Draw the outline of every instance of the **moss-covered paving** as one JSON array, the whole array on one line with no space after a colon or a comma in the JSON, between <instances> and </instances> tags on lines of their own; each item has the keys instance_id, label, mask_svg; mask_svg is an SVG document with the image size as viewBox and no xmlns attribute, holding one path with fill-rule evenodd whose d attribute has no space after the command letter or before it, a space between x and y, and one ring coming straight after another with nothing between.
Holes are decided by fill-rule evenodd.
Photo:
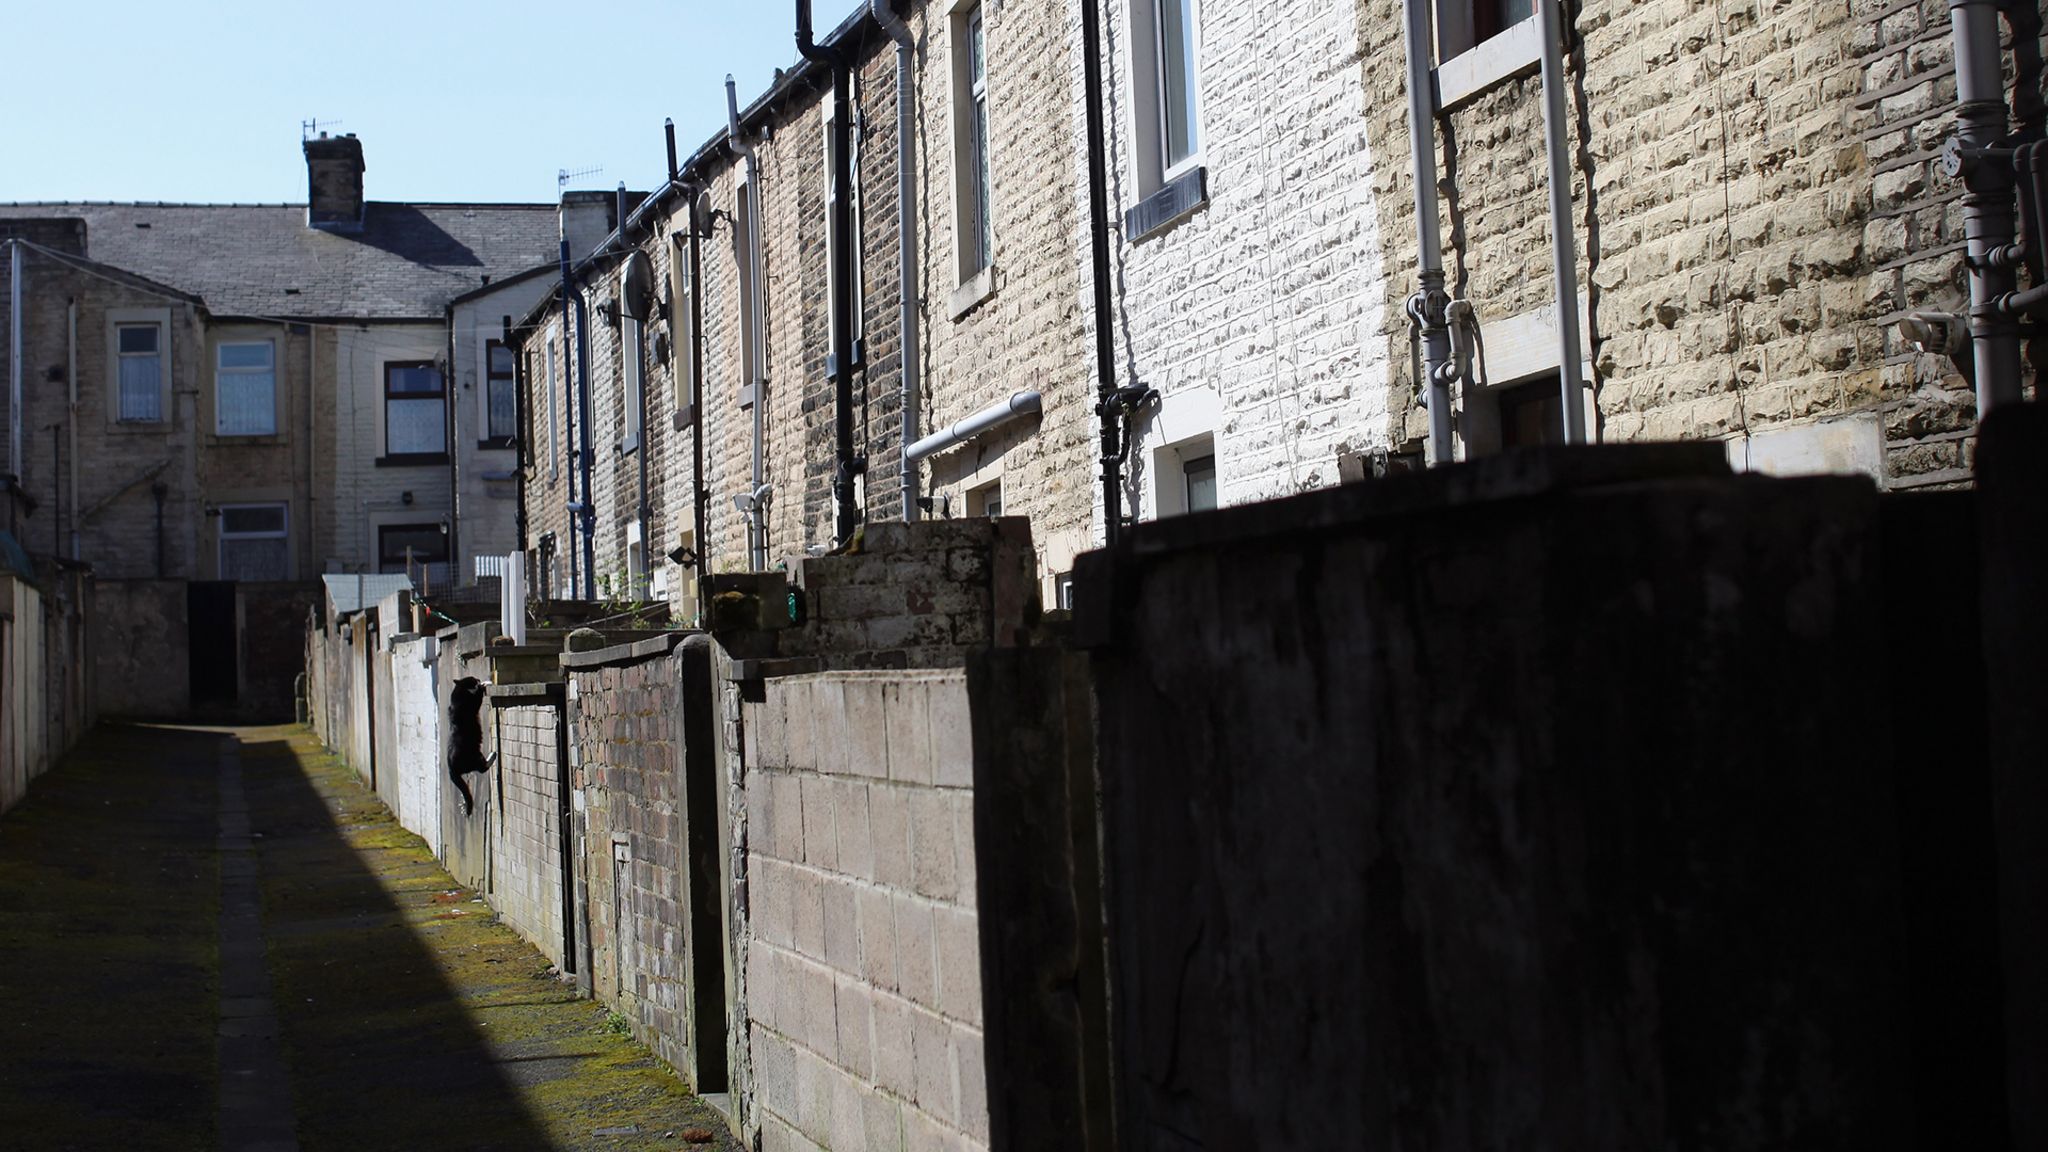
<instances>
[{"instance_id":1,"label":"moss-covered paving","mask_svg":"<svg viewBox=\"0 0 2048 1152\"><path fill-rule=\"evenodd\" d=\"M109 727L91 734L0 820L0 1148L48 1151L132 1148L179 1150L217 1148L218 801L220 735L177 730Z\"/></svg>"},{"instance_id":2,"label":"moss-covered paving","mask_svg":"<svg viewBox=\"0 0 2048 1152\"><path fill-rule=\"evenodd\" d=\"M499 922L477 895L456 885L417 838L401 829L375 796L301 728L242 729L244 779L261 860L269 964L298 1117L303 1149L736 1149L719 1117L644 1049L607 1023L607 1013L558 979L541 955Z\"/></svg>"}]
</instances>

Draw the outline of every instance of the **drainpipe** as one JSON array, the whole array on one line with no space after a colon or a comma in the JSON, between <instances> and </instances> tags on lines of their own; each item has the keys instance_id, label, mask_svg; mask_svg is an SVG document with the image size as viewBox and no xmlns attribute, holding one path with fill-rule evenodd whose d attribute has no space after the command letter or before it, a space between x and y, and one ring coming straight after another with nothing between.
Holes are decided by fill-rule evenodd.
<instances>
[{"instance_id":1,"label":"drainpipe","mask_svg":"<svg viewBox=\"0 0 2048 1152\"><path fill-rule=\"evenodd\" d=\"M1120 535L1123 502L1121 496L1122 435L1120 422L1123 409L1116 386L1110 290L1111 276L1107 205L1106 132L1102 107L1104 92L1101 64L1099 0L1082 0L1084 95L1098 387L1096 413L1100 421L1100 455L1105 547L1114 548Z\"/></svg>"},{"instance_id":2,"label":"drainpipe","mask_svg":"<svg viewBox=\"0 0 2048 1152\"><path fill-rule=\"evenodd\" d=\"M70 487L72 498L69 521L70 554L74 561L82 559L81 551L78 446L78 426L79 393L77 378L77 329L78 307L74 296L67 303L67 368L69 428L70 440Z\"/></svg>"},{"instance_id":3,"label":"drainpipe","mask_svg":"<svg viewBox=\"0 0 2048 1152\"><path fill-rule=\"evenodd\" d=\"M854 453L852 309L853 245L860 243L853 226L852 210L850 62L843 50L817 45L813 40L810 0L796 0L796 39L800 55L807 61L831 67L833 86L833 123L830 142L831 185L828 228L833 239L829 286L833 331L830 366L834 387L835 467L833 485L836 508L834 545L842 545L850 539L861 518L854 497L854 478L864 467Z\"/></svg>"},{"instance_id":4,"label":"drainpipe","mask_svg":"<svg viewBox=\"0 0 2048 1152\"><path fill-rule=\"evenodd\" d=\"M702 192L692 187L688 193L687 273L689 286L690 340L685 354L690 364L694 485L693 506L694 545L697 552L694 578L698 584L697 604L702 612L705 605L704 582L710 551L708 528L709 493L706 487L704 451L703 326L701 266L701 242L704 232Z\"/></svg>"},{"instance_id":5,"label":"drainpipe","mask_svg":"<svg viewBox=\"0 0 2048 1152\"><path fill-rule=\"evenodd\" d=\"M576 322L576 397L580 415L580 480L581 504L572 511L582 520L584 600L595 600L594 505L593 494L589 373L588 302L579 287L572 291Z\"/></svg>"},{"instance_id":6,"label":"drainpipe","mask_svg":"<svg viewBox=\"0 0 2048 1152\"><path fill-rule=\"evenodd\" d=\"M1449 463L1454 455L1451 421L1450 383L1455 374L1448 320L1450 297L1444 288L1435 153L1435 82L1430 65L1432 44L1430 0L1404 0L1404 33L1408 78L1408 114L1415 188L1420 287L1405 303L1410 325L1420 331L1423 348L1423 369L1429 425L1429 463L1434 466Z\"/></svg>"},{"instance_id":7,"label":"drainpipe","mask_svg":"<svg viewBox=\"0 0 2048 1152\"><path fill-rule=\"evenodd\" d=\"M22 471L23 375L24 371L23 334L23 247L20 239L9 240L10 258L10 390L9 395L10 429L8 472L14 485L18 485ZM9 494L10 506L15 498L11 490Z\"/></svg>"},{"instance_id":8,"label":"drainpipe","mask_svg":"<svg viewBox=\"0 0 2048 1152\"><path fill-rule=\"evenodd\" d=\"M445 550L451 569L448 579L450 589L460 587L463 578L459 537L461 517L460 480L461 439L456 426L462 406L455 400L457 360L456 318L454 308L450 306L443 310L448 332L447 378L443 380L445 442L448 461L450 498L446 531L447 541ZM488 366L484 365L483 390L488 391Z\"/></svg>"},{"instance_id":9,"label":"drainpipe","mask_svg":"<svg viewBox=\"0 0 2048 1152\"><path fill-rule=\"evenodd\" d=\"M322 568L317 540L317 463L319 455L317 444L317 411L319 403L315 373L317 330L310 324L304 326L307 345L307 494L306 498L307 518L306 538L307 542L308 578Z\"/></svg>"},{"instance_id":10,"label":"drainpipe","mask_svg":"<svg viewBox=\"0 0 2048 1152\"><path fill-rule=\"evenodd\" d=\"M1576 244L1571 214L1571 185L1566 134L1562 16L1559 0L1537 0L1542 47L1541 70L1553 254L1553 275L1556 298L1563 436L1566 444L1582 444L1587 442L1580 328L1577 306Z\"/></svg>"},{"instance_id":11,"label":"drainpipe","mask_svg":"<svg viewBox=\"0 0 2048 1152\"><path fill-rule=\"evenodd\" d=\"M888 0L869 0L870 13L896 45L897 81L897 143L900 300L901 364L900 406L902 417L901 443L905 446L901 465L902 517L907 522L919 519L921 475L907 447L917 440L920 423L921 344L919 314L915 149L915 38L907 26L893 11Z\"/></svg>"},{"instance_id":12,"label":"drainpipe","mask_svg":"<svg viewBox=\"0 0 2048 1152\"><path fill-rule=\"evenodd\" d=\"M155 503L155 557L156 579L166 579L165 520L165 502L168 492L167 486L160 480L151 485L150 491Z\"/></svg>"},{"instance_id":13,"label":"drainpipe","mask_svg":"<svg viewBox=\"0 0 2048 1152\"><path fill-rule=\"evenodd\" d=\"M563 440L567 467L566 502L568 539L566 552L571 572L570 587L573 593L580 585L580 560L577 545L576 511L579 506L576 470L576 432L579 425L574 404L573 368L570 361L569 344L571 328L570 273L569 245L564 221L563 236L560 243L561 330L563 346L562 365L563 404L562 408L566 434Z\"/></svg>"},{"instance_id":14,"label":"drainpipe","mask_svg":"<svg viewBox=\"0 0 2048 1152\"><path fill-rule=\"evenodd\" d=\"M527 389L533 384L526 369L526 357L522 354L514 354L514 393L518 407L518 447L515 453L516 510L515 525L520 562L523 567L529 537L530 523L527 507L527 467L533 461L532 408ZM501 315L501 341L509 351L513 348L513 329L511 315Z\"/></svg>"},{"instance_id":15,"label":"drainpipe","mask_svg":"<svg viewBox=\"0 0 2048 1152\"><path fill-rule=\"evenodd\" d=\"M2021 399L2020 349L2016 316L1999 305L2017 287L2013 264L1999 256L2015 239L2014 174L2010 158L1991 152L2007 142L2008 114L2005 98L1997 0L1949 0L1958 91L1957 132L1946 159L1952 175L1961 174L1965 185L1964 214L1971 299L1969 325L1973 346L1979 420L1995 407Z\"/></svg>"},{"instance_id":16,"label":"drainpipe","mask_svg":"<svg viewBox=\"0 0 2048 1152\"><path fill-rule=\"evenodd\" d=\"M752 339L745 351L747 378L752 390L752 457L750 491L736 498L748 529L749 568L755 572L767 569L767 508L773 492L764 477L764 418L767 388L765 287L762 267L760 166L755 149L741 136L735 81L729 73L726 78L729 127L727 145L745 163L748 228L745 257L748 264L749 298L741 306L753 315Z\"/></svg>"}]
</instances>

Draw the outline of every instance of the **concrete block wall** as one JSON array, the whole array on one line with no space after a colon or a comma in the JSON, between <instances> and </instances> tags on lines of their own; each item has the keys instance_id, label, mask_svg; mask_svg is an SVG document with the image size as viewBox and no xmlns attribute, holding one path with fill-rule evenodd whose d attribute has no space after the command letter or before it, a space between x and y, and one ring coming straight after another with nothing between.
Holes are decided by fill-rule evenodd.
<instances>
[{"instance_id":1,"label":"concrete block wall","mask_svg":"<svg viewBox=\"0 0 2048 1152\"><path fill-rule=\"evenodd\" d=\"M762 703L746 705L746 869L751 916L744 949L748 1042L753 1062L752 1118L764 1149L831 1149L835 1152L932 1147L988 1147L988 1088L984 1068L973 832L972 747L964 672L846 672L768 681Z\"/></svg>"},{"instance_id":2,"label":"concrete block wall","mask_svg":"<svg viewBox=\"0 0 2048 1152\"><path fill-rule=\"evenodd\" d=\"M89 593L79 577L59 575L60 583L41 586L12 575L0 577L0 603L9 615L0 624L0 813L21 801L34 780L49 770L87 728L93 712L84 703L84 684L91 678L92 651L76 641L82 637Z\"/></svg>"},{"instance_id":3,"label":"concrete block wall","mask_svg":"<svg viewBox=\"0 0 2048 1152\"><path fill-rule=\"evenodd\" d=\"M675 1068L688 1067L682 914L685 866L681 806L681 704L675 659L663 658L572 673L577 756L574 780L585 798L581 817L593 994L626 1017L637 1035Z\"/></svg>"},{"instance_id":4,"label":"concrete block wall","mask_svg":"<svg viewBox=\"0 0 2048 1152\"><path fill-rule=\"evenodd\" d=\"M557 768L561 711L558 705L545 703L496 709L498 763L494 771L498 779L488 782L494 792L502 788L503 801L494 809L490 843L492 885L488 898L503 920L561 969L567 966L564 949L560 822L561 800ZM471 780L489 780L489 774Z\"/></svg>"}]
</instances>

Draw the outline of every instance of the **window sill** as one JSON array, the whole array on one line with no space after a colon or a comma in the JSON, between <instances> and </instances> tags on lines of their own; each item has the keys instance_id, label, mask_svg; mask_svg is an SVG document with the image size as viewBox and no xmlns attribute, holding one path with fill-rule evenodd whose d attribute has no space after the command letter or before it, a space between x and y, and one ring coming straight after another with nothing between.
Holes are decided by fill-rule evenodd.
<instances>
[{"instance_id":1,"label":"window sill","mask_svg":"<svg viewBox=\"0 0 2048 1152\"><path fill-rule=\"evenodd\" d=\"M450 458L444 453L421 453L419 454L395 454L376 458L373 463L376 468L447 465Z\"/></svg>"},{"instance_id":2,"label":"window sill","mask_svg":"<svg viewBox=\"0 0 2048 1152\"><path fill-rule=\"evenodd\" d=\"M1134 244L1164 233L1205 206L1208 201L1205 166L1197 165L1166 181L1164 185L1126 212L1124 223L1127 241Z\"/></svg>"},{"instance_id":3,"label":"window sill","mask_svg":"<svg viewBox=\"0 0 2048 1152\"><path fill-rule=\"evenodd\" d=\"M696 421L696 406L692 404L685 404L672 413L671 427L675 431L683 431L693 426Z\"/></svg>"},{"instance_id":4,"label":"window sill","mask_svg":"<svg viewBox=\"0 0 2048 1152\"><path fill-rule=\"evenodd\" d=\"M957 322L994 295L995 288L992 265L980 270L952 291L949 298L949 316Z\"/></svg>"},{"instance_id":5,"label":"window sill","mask_svg":"<svg viewBox=\"0 0 2048 1152\"><path fill-rule=\"evenodd\" d=\"M480 451L497 451L512 450L515 446L515 437L493 437L482 439L476 442L476 448Z\"/></svg>"},{"instance_id":6,"label":"window sill","mask_svg":"<svg viewBox=\"0 0 2048 1152\"><path fill-rule=\"evenodd\" d=\"M287 443L287 437L276 433L264 434L227 434L216 433L207 435L206 440L209 447L238 446L279 446Z\"/></svg>"},{"instance_id":7,"label":"window sill","mask_svg":"<svg viewBox=\"0 0 2048 1152\"><path fill-rule=\"evenodd\" d=\"M1532 16L1438 65L1435 71L1439 111L1447 112L1507 80L1536 70L1540 65L1541 43L1538 18Z\"/></svg>"},{"instance_id":8,"label":"window sill","mask_svg":"<svg viewBox=\"0 0 2048 1152\"><path fill-rule=\"evenodd\" d=\"M164 435L174 430L172 422L167 420L153 421L130 420L110 423L107 426L109 433L117 435Z\"/></svg>"}]
</instances>

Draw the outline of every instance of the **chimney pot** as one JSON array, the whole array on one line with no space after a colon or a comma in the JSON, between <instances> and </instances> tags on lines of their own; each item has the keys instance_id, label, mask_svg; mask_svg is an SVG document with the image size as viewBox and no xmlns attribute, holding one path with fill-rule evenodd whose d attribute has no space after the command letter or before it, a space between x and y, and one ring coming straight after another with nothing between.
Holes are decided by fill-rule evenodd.
<instances>
[{"instance_id":1,"label":"chimney pot","mask_svg":"<svg viewBox=\"0 0 2048 1152\"><path fill-rule=\"evenodd\" d=\"M303 146L308 172L308 226L327 230L352 231L362 228L364 214L363 175L365 168L361 145L353 134L330 138L324 132L319 139L306 141Z\"/></svg>"}]
</instances>

